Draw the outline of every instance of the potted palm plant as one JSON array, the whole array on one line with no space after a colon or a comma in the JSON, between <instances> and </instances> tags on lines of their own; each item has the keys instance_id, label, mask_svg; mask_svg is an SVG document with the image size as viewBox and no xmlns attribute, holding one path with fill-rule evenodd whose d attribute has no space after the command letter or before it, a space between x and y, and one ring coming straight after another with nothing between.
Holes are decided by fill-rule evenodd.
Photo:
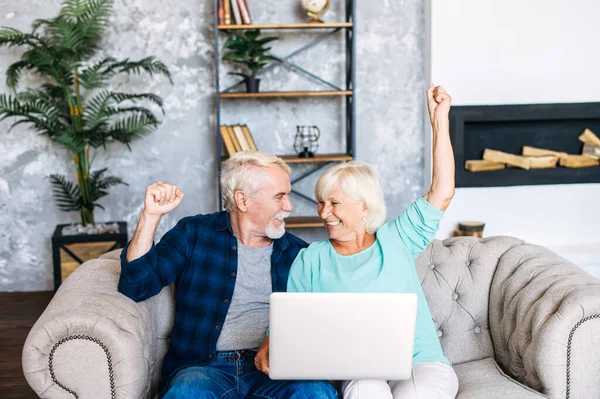
<instances>
[{"instance_id":1,"label":"potted palm plant","mask_svg":"<svg viewBox=\"0 0 600 399\"><path fill-rule=\"evenodd\" d=\"M27 33L8 27L0 27L0 46L20 47L25 50L18 61L9 66L6 72L6 82L8 87L13 90L13 94L0 94L0 120L15 118L12 127L22 124L26 124L70 152L75 167L76 181L71 181L65 176L54 174L49 177L59 210L80 212L82 226L95 224L94 209L98 208L105 209L97 201L108 194L109 187L125 183L121 178L108 175L106 167L92 170L95 151L105 149L108 142L121 142L129 148L131 142L153 132L159 124L159 120L148 104L164 112L161 97L151 93L127 93L107 89L110 79L121 74L137 74L142 73L163 75L172 82L170 72L163 63L152 57L147 57L137 61L114 59L110 57L97 59L100 43L113 7L113 0L64 0L58 15L52 19L39 19L34 21L31 32ZM33 71L41 77L39 87L18 91L19 79L23 71Z\"/></svg>"},{"instance_id":2,"label":"potted palm plant","mask_svg":"<svg viewBox=\"0 0 600 399\"><path fill-rule=\"evenodd\" d=\"M272 36L259 38L260 30L255 29L246 31L243 35L232 35L224 42L224 47L231 50L223 56L222 59L243 65L248 69L249 73L235 72L231 72L228 74L242 76L246 82L247 92L259 92L259 87L260 79L256 78L257 74L270 62L274 61L279 62L278 58L271 56L265 54L271 48L264 46L268 43L279 39L278 37Z\"/></svg>"}]
</instances>

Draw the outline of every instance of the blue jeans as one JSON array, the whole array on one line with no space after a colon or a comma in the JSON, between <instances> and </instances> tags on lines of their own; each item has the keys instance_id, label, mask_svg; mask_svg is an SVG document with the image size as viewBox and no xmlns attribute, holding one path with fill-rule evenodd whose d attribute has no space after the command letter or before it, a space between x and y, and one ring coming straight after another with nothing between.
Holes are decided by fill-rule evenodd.
<instances>
[{"instance_id":1,"label":"blue jeans","mask_svg":"<svg viewBox=\"0 0 600 399\"><path fill-rule=\"evenodd\" d=\"M208 365L187 367L177 372L171 381L163 399L186 398L236 399L241 398L272 399L290 399L294 398L315 399L337 398L337 393L333 386L327 381L294 381L272 380L265 374L254 366L255 351L245 350L217 352L215 357Z\"/></svg>"}]
</instances>

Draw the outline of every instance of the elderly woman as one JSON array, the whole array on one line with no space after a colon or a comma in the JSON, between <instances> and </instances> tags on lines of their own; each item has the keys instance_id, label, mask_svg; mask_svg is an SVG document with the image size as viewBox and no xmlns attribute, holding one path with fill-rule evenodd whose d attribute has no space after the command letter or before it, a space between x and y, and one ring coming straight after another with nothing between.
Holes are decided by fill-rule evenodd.
<instances>
[{"instance_id":1,"label":"elderly woman","mask_svg":"<svg viewBox=\"0 0 600 399\"><path fill-rule=\"evenodd\" d=\"M383 398L454 398L458 390L458 381L455 373L443 352L422 290L414 266L414 260L434 237L444 210L448 207L454 194L454 159L449 134L449 121L450 97L441 86L432 86L427 89L427 99L433 134L433 176L430 190L414 202L392 222L384 223L386 217L385 204L378 176L374 168L363 162L351 162L337 165L324 173L316 184L315 195L319 202L318 211L325 224L330 240L315 243L300 251L291 268L288 281L288 292L412 292L418 295L417 319L414 346L412 379L402 381L364 380L345 381L342 386L343 397L372 399Z\"/></svg>"}]
</instances>

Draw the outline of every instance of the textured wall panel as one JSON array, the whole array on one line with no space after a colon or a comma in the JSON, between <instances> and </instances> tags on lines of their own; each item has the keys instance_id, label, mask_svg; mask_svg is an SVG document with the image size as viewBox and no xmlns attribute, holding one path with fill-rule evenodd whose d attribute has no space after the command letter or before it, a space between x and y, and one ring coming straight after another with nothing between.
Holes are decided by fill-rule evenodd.
<instances>
[{"instance_id":1,"label":"textured wall panel","mask_svg":"<svg viewBox=\"0 0 600 399\"><path fill-rule=\"evenodd\" d=\"M132 152L116 144L96 157L95 168L109 166L110 173L124 178L130 185L114 188L102 202L107 211L96 211L96 221L127 220L132 233L142 206L144 187L158 179L177 183L187 195L183 204L163 220L157 238L185 215L213 212L217 209L214 121L213 1L185 0L175 3L165 0L117 0L103 48L103 55L134 59L154 55L166 63L175 77L173 87L161 78L151 79L134 76L115 81L113 86L128 90L148 90L161 95L165 101L166 115L157 132L132 146ZM390 218L395 216L422 192L423 168L423 59L424 23L423 6L420 1L382 1L378 7L359 0L357 22L357 158L375 163L382 174ZM72 162L65 151L21 125L6 135L10 122L0 122L0 287L0 291L28 291L52 289L52 271L50 238L56 224L79 221L79 215L62 213L55 205L46 176L52 173L74 173ZM291 154L296 124L317 124L323 132L319 153L343 151L343 102L338 98L313 99L254 100L243 103L231 100L223 103L223 123L248 123L260 150ZM342 35L292 59L303 67L339 85L344 85ZM33 19L51 17L58 11L60 3L55 0L1 0L0 24L28 30ZM304 18L297 1L249 0L254 22L293 22ZM321 84L308 80L287 67L278 66L263 76L261 90L325 89ZM273 53L284 56L300 42L316 34L283 32L281 41L273 44ZM0 52L0 91L5 91L4 74L8 65L18 59L18 50L2 48ZM334 0L331 9L323 18L332 21L343 19L342 2ZM315 207L296 197L296 214L313 214ZM307 240L324 239L324 233L319 229L296 231ZM222 70L222 88L237 80ZM298 186L306 194L312 193L314 179ZM36 76L25 76L21 84L29 86L37 82Z\"/></svg>"}]
</instances>

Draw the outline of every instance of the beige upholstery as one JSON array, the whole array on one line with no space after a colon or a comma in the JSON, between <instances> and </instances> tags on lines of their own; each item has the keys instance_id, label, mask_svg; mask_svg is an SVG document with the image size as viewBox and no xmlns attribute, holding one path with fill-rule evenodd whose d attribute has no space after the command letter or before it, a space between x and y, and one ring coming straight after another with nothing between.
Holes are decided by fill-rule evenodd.
<instances>
[{"instance_id":1,"label":"beige upholstery","mask_svg":"<svg viewBox=\"0 0 600 399\"><path fill-rule=\"evenodd\" d=\"M546 249L507 236L482 239L462 237L433 242L417 260L416 265L445 353L454 364L460 381L459 398L533 398L541 396L536 391L552 398L566 398L568 386L571 398L598 398L600 394L600 300L600 281ZM29 384L43 398L73 398L60 384L77 393L80 399L111 397L111 369L117 398L148 398L154 395L173 320L174 302L171 288L165 288L158 296L137 304L116 291L120 268L117 250L79 267L63 284L28 336L23 352L23 369ZM49 360L51 354L54 379L50 373ZM567 385L567 369L570 380Z\"/></svg>"}]
</instances>

